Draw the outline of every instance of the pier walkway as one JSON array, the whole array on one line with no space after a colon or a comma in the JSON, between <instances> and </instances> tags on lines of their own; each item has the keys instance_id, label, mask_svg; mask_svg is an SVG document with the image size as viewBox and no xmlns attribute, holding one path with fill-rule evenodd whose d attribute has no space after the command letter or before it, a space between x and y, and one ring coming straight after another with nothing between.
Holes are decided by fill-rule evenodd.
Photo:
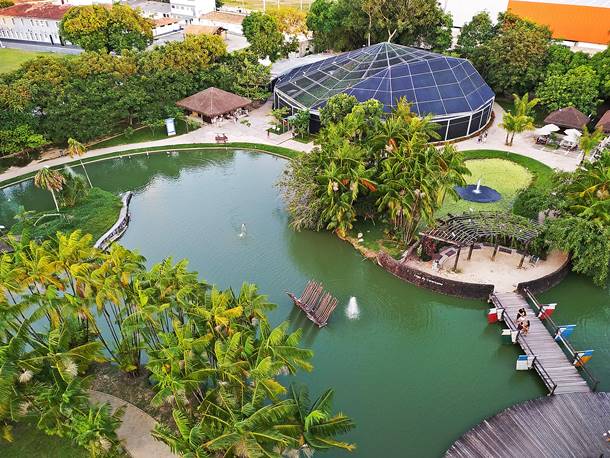
<instances>
[{"instance_id":1,"label":"pier walkway","mask_svg":"<svg viewBox=\"0 0 610 458\"><path fill-rule=\"evenodd\" d=\"M498 319L502 320L511 333L510 337L513 343L518 343L528 358L522 357L522 364L536 371L546 386L550 394L561 394L583 392L589 392L595 389L598 383L584 365L587 361L581 357L582 353L575 351L567 339L559 335L564 328L556 326L545 309L527 289L522 292L497 293L492 294L490 298L496 309ZM527 336L519 330L516 319L518 310L522 308L526 310L530 326Z\"/></svg>"},{"instance_id":2,"label":"pier walkway","mask_svg":"<svg viewBox=\"0 0 610 458\"><path fill-rule=\"evenodd\" d=\"M479 457L509 458L518 457L546 458L567 457L595 457L608 456L610 449L606 434L610 428L610 393L572 393L559 396L550 396L528 401L514 406L484 421L470 430L454 443L446 453L446 457L474 458Z\"/></svg>"}]
</instances>

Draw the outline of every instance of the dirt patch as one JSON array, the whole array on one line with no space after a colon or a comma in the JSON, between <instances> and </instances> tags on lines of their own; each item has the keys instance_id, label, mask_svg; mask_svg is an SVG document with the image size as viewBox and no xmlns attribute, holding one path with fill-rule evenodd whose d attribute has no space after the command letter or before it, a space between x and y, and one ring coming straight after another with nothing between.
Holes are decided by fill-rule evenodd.
<instances>
[{"instance_id":1,"label":"dirt patch","mask_svg":"<svg viewBox=\"0 0 610 458\"><path fill-rule=\"evenodd\" d=\"M171 416L172 409L170 405L165 404L158 408L152 406L151 401L155 393L148 379L148 372L136 377L128 375L109 363L97 364L92 366L92 374L94 378L91 389L112 395L134 405L150 415L158 421L167 425L173 424L172 414Z\"/></svg>"}]
</instances>

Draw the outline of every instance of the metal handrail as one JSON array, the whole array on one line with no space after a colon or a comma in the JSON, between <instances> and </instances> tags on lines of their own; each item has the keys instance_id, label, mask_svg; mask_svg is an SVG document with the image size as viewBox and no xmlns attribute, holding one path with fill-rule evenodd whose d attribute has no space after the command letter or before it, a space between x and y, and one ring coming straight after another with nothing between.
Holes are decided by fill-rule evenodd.
<instances>
[{"instance_id":1,"label":"metal handrail","mask_svg":"<svg viewBox=\"0 0 610 458\"><path fill-rule=\"evenodd\" d=\"M571 363L580 362L581 359L577 352L570 342L561 336L559 336L560 341L568 352L572 359ZM599 379L595 378L589 369L583 363L576 367L582 371L587 377L589 383L592 384L592 390L595 391L599 383ZM549 315L544 320L540 320L555 339L559 327ZM542 310L541 304L528 288L524 288L523 291L536 309L539 314ZM550 325L551 330L548 325Z\"/></svg>"},{"instance_id":2,"label":"metal handrail","mask_svg":"<svg viewBox=\"0 0 610 458\"><path fill-rule=\"evenodd\" d=\"M557 384L546 370L533 351L527 342L527 341L512 319L506 312L504 308L500 306L500 302L495 297L495 295L491 295L491 299L495 306L502 311L502 320L506 322L510 330L516 330L517 332L516 342L520 343L528 356L533 356L534 358L531 366L537 371L549 391L549 395L554 394Z\"/></svg>"}]
</instances>

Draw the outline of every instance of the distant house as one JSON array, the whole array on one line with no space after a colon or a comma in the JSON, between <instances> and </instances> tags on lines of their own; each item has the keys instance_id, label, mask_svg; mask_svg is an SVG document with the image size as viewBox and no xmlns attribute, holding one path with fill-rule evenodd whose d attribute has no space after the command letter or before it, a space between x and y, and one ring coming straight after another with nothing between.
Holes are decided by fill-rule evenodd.
<instances>
[{"instance_id":1,"label":"distant house","mask_svg":"<svg viewBox=\"0 0 610 458\"><path fill-rule=\"evenodd\" d=\"M0 9L0 38L20 40L43 43L49 43L55 45L63 45L65 44L59 35L59 24L65 13L72 7L68 5L58 5L47 3L22 3L6 8Z\"/></svg>"},{"instance_id":2,"label":"distant house","mask_svg":"<svg viewBox=\"0 0 610 458\"><path fill-rule=\"evenodd\" d=\"M210 12L215 11L216 5L215 0L169 0L171 11L171 15L176 18L185 20L189 23L200 16Z\"/></svg>"},{"instance_id":3,"label":"distant house","mask_svg":"<svg viewBox=\"0 0 610 458\"><path fill-rule=\"evenodd\" d=\"M216 35L220 36L224 39L226 38L226 34L227 30L225 28L217 26L195 25L187 25L184 30L185 36L190 35L202 35L200 34Z\"/></svg>"},{"instance_id":4,"label":"distant house","mask_svg":"<svg viewBox=\"0 0 610 458\"><path fill-rule=\"evenodd\" d=\"M230 33L238 35L243 35L242 27L242 23L246 16L242 14L232 13L217 11L213 11L199 16L197 23L201 25L208 26L221 27L225 29Z\"/></svg>"},{"instance_id":5,"label":"distant house","mask_svg":"<svg viewBox=\"0 0 610 458\"><path fill-rule=\"evenodd\" d=\"M250 99L213 87L212 87L176 102L177 106L187 111L189 115L197 117L207 122L211 122L216 118L228 115L232 115L238 111L247 107L252 103Z\"/></svg>"},{"instance_id":6,"label":"distant house","mask_svg":"<svg viewBox=\"0 0 610 458\"><path fill-rule=\"evenodd\" d=\"M154 24L153 33L153 37L155 37L180 30L180 23L178 19L167 17L157 19L153 19Z\"/></svg>"}]
</instances>

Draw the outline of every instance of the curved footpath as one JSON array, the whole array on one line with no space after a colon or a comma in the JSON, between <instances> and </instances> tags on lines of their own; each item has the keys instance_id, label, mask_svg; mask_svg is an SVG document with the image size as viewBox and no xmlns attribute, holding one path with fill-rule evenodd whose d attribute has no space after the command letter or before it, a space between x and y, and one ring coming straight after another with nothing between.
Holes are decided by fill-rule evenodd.
<instances>
[{"instance_id":1,"label":"curved footpath","mask_svg":"<svg viewBox=\"0 0 610 458\"><path fill-rule=\"evenodd\" d=\"M610 393L581 393L565 394L535 399L511 407L477 425L454 443L446 453L446 457L458 457L462 458L487 457L511 458L516 457L594 457L607 456L610 452L610 444L604 435L610 428Z\"/></svg>"},{"instance_id":2,"label":"curved footpath","mask_svg":"<svg viewBox=\"0 0 610 458\"><path fill-rule=\"evenodd\" d=\"M121 406L125 406L125 413L122 420L122 424L117 431L118 436L122 443L124 448L132 458L177 458L165 443L159 441L152 437L151 432L154 428L157 422L149 415L135 406L123 400L111 395L97 391L90 390L90 399L95 402L100 403L109 403L114 411Z\"/></svg>"},{"instance_id":3,"label":"curved footpath","mask_svg":"<svg viewBox=\"0 0 610 458\"><path fill-rule=\"evenodd\" d=\"M161 140L129 144L92 150L87 152L85 158L89 159L112 153L134 149L176 145L197 144L214 144L216 133L226 133L229 142L244 142L286 147L298 151L309 152L313 147L312 143L306 144L293 140L290 132L280 135L268 135L267 131L270 119L271 103L267 102L260 108L252 111L247 119L250 125L225 121L219 125L205 125L189 133L174 137L169 137ZM535 159L552 168L567 171L575 170L579 162L578 158L559 152L543 151L536 147L531 133L515 135L513 147L504 145L505 131L498 126L505 111L496 103L494 109L496 116L493 124L488 130L488 136L485 143L478 143L476 137L456 143L460 150L490 149L510 152ZM36 171L44 167L52 167L78 160L66 155L58 158L33 162L24 167L11 167L0 175L0 182L18 177L22 175Z\"/></svg>"}]
</instances>

